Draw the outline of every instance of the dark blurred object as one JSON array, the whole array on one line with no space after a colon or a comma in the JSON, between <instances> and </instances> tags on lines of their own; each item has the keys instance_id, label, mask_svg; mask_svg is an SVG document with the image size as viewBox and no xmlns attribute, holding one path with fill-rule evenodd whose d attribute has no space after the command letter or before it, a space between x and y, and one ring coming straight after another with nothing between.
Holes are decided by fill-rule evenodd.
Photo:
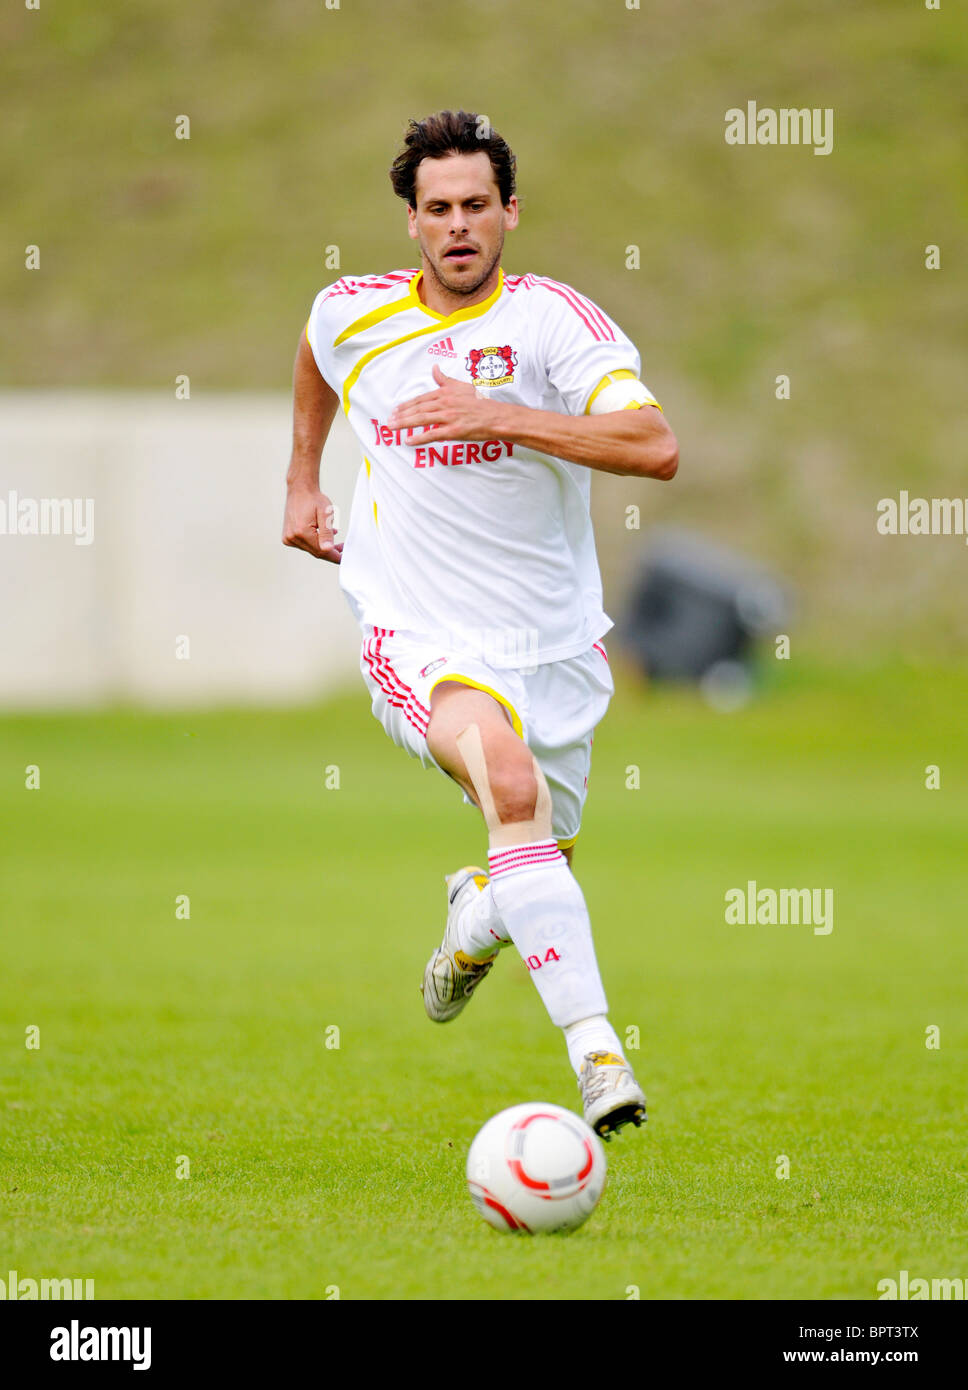
<instances>
[{"instance_id":1,"label":"dark blurred object","mask_svg":"<svg viewBox=\"0 0 968 1390\"><path fill-rule=\"evenodd\" d=\"M752 659L756 640L780 634L792 608L789 592L784 585L745 558L694 533L671 527L654 530L618 636L629 652L651 679L698 682L713 704L728 706L743 703L752 691Z\"/></svg>"}]
</instances>

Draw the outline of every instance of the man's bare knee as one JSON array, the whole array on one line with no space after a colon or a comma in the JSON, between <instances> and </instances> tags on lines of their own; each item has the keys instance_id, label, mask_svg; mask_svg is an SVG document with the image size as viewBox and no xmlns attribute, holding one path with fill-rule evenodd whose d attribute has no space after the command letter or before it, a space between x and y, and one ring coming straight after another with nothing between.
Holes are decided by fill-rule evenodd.
<instances>
[{"instance_id":1,"label":"man's bare knee","mask_svg":"<svg viewBox=\"0 0 968 1390\"><path fill-rule=\"evenodd\" d=\"M456 742L473 785L488 829L492 848L549 839L551 835L551 797L544 775L527 745L515 735L510 745L504 738L492 739L486 749L480 727L470 722L457 736Z\"/></svg>"},{"instance_id":2,"label":"man's bare knee","mask_svg":"<svg viewBox=\"0 0 968 1390\"><path fill-rule=\"evenodd\" d=\"M534 772L532 755L523 742L520 747L524 755L502 760L494 759L489 763L489 781L498 820L503 824L533 820L538 796L538 783Z\"/></svg>"}]
</instances>

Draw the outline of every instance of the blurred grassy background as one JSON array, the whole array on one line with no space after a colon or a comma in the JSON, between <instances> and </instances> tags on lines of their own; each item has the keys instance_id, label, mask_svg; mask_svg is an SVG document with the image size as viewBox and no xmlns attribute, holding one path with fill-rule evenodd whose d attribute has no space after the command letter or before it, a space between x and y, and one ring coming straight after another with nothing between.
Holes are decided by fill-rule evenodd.
<instances>
[{"instance_id":1,"label":"blurred grassy background","mask_svg":"<svg viewBox=\"0 0 968 1390\"><path fill-rule=\"evenodd\" d=\"M801 587L803 636L838 654L885 647L945 653L968 642L961 538L878 538L875 501L904 487L930 495L964 495L966 275L963 267L968 34L955 5L931 13L913 0L727 2L545 3L348 0L336 11L315 0L270 0L247 11L225 0L109 3L92 9L75 1L0 15L7 130L0 158L4 194L0 376L6 385L159 387L188 372L195 392L287 387L294 346L314 292L338 274L324 267L324 247L338 245L344 274L415 263L386 174L407 119L449 105L484 111L517 151L524 220L505 251L509 271L535 270L574 283L613 313L641 347L645 374L681 437L682 469L673 489L596 477L596 522L613 605L641 536L624 530L625 505L637 500L648 517L687 522L775 564ZM834 153L820 158L807 148L728 147L723 140L725 110L754 98L760 106L833 107ZM20 246L41 245L41 272L25 273ZM924 269L927 244L941 245L942 270ZM775 377L791 376L792 400L775 400ZM175 140L175 116L191 117L191 141ZM625 269L627 245L641 247L641 270Z\"/></svg>"}]
</instances>

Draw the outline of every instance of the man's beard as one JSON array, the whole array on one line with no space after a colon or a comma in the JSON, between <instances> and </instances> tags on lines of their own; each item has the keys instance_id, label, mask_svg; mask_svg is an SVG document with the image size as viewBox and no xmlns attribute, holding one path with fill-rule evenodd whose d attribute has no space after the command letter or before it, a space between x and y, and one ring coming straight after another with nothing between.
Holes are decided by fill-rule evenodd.
<instances>
[{"instance_id":1,"label":"man's beard","mask_svg":"<svg viewBox=\"0 0 968 1390\"><path fill-rule=\"evenodd\" d=\"M428 256L427 257L434 275L440 286L449 293L461 295L469 295L474 293L487 281L500 261L503 249L503 237L502 237L493 259L476 281L472 283L463 280L458 283L450 283L441 272L446 269L446 260L442 260L439 266ZM426 252L423 248L425 257Z\"/></svg>"}]
</instances>

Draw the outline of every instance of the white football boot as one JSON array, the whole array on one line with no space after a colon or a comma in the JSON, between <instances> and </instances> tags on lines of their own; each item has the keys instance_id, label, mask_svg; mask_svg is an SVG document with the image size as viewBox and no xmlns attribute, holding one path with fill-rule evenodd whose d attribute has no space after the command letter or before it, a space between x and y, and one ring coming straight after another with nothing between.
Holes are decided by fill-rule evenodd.
<instances>
[{"instance_id":1,"label":"white football boot","mask_svg":"<svg viewBox=\"0 0 968 1390\"><path fill-rule=\"evenodd\" d=\"M625 1125L630 1123L638 1127L646 1120L646 1097L636 1081L629 1064L619 1055L604 1050L585 1054L578 1083L582 1098L585 1122L606 1142Z\"/></svg>"},{"instance_id":2,"label":"white football boot","mask_svg":"<svg viewBox=\"0 0 968 1390\"><path fill-rule=\"evenodd\" d=\"M457 947L456 920L470 897L483 891L489 881L486 872L478 866L467 866L445 877L448 893L448 917L442 944L434 953L427 964L421 986L426 1014L432 1020L438 1022L449 1021L458 1015L469 1001L474 990L490 971L501 947L496 941L494 952L483 959L472 958Z\"/></svg>"}]
</instances>

